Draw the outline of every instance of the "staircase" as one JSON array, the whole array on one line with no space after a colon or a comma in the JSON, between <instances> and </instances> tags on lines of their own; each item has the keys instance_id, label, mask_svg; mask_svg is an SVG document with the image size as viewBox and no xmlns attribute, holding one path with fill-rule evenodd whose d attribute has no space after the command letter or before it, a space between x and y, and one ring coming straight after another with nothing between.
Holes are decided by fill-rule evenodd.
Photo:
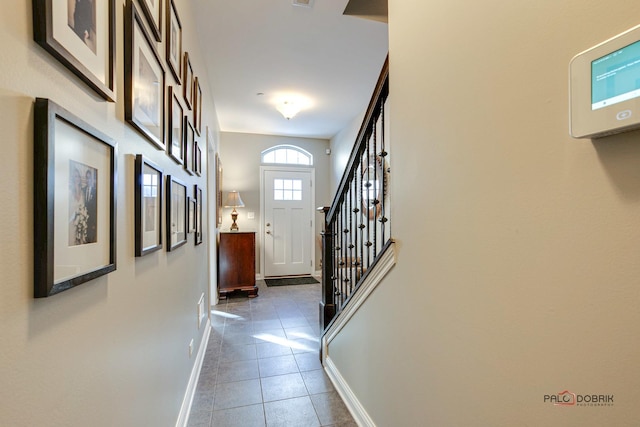
<instances>
[{"instance_id":1,"label":"staircase","mask_svg":"<svg viewBox=\"0 0 640 427\"><path fill-rule=\"evenodd\" d=\"M331 206L322 208L325 214L325 223L322 235L323 253L322 278L323 292L320 307L320 327L326 332L356 296L363 283L375 274L376 266L393 245L391 233L389 185L391 172L390 168L387 137L388 129L385 121L389 91L389 66L387 57L381 72L337 192Z\"/></svg>"}]
</instances>

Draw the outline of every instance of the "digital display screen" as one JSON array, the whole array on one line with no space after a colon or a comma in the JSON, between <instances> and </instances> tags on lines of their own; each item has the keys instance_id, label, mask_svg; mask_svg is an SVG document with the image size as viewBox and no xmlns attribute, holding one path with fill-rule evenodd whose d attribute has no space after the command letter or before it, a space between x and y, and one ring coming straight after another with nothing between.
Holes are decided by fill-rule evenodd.
<instances>
[{"instance_id":1,"label":"digital display screen","mask_svg":"<svg viewBox=\"0 0 640 427\"><path fill-rule=\"evenodd\" d=\"M593 61L591 67L592 110L596 110L631 99L635 98L640 96L640 40L634 43L606 55Z\"/></svg>"}]
</instances>

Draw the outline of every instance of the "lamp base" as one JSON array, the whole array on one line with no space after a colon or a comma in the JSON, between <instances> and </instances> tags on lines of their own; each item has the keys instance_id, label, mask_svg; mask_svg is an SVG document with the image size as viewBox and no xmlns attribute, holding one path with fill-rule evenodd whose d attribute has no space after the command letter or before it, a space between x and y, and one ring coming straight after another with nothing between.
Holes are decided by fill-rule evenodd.
<instances>
[{"instance_id":1,"label":"lamp base","mask_svg":"<svg viewBox=\"0 0 640 427\"><path fill-rule=\"evenodd\" d=\"M230 231L237 231L239 230L238 226L236 222L238 215L237 211L234 208L231 214L232 220L233 222L230 228Z\"/></svg>"}]
</instances>

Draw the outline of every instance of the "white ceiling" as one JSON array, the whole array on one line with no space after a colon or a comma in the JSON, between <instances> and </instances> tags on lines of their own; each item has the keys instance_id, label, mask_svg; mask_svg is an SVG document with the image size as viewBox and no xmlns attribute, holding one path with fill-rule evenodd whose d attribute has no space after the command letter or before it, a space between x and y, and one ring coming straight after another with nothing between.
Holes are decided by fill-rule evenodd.
<instances>
[{"instance_id":1,"label":"white ceiling","mask_svg":"<svg viewBox=\"0 0 640 427\"><path fill-rule=\"evenodd\" d=\"M221 131L319 138L331 138L366 109L388 51L388 35L386 23L342 15L348 0L314 0L312 8L293 6L293 0L194 0L199 37ZM288 121L274 108L277 100L290 95L298 95L307 100L308 106Z\"/></svg>"}]
</instances>

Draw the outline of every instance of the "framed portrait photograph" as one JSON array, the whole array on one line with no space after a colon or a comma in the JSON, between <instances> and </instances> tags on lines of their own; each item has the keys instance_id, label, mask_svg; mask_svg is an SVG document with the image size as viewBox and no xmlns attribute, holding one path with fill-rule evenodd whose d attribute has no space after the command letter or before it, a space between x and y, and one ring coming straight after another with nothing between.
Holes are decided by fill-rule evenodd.
<instances>
[{"instance_id":1,"label":"framed portrait photograph","mask_svg":"<svg viewBox=\"0 0 640 427\"><path fill-rule=\"evenodd\" d=\"M168 174L166 181L166 223L167 251L171 251L185 244L187 240L187 188L184 182Z\"/></svg>"},{"instance_id":2,"label":"framed portrait photograph","mask_svg":"<svg viewBox=\"0 0 640 427\"><path fill-rule=\"evenodd\" d=\"M201 176L202 170L202 155L200 147L197 141L194 141L193 155L192 157L193 161L193 165L192 167L194 172L197 176Z\"/></svg>"},{"instance_id":3,"label":"framed portrait photograph","mask_svg":"<svg viewBox=\"0 0 640 427\"><path fill-rule=\"evenodd\" d=\"M169 87L169 92L168 97L170 101L168 119L168 126L169 130L167 146L167 153L177 164L184 164L184 150L185 138L184 131L186 122L182 105L178 96L175 92L173 87Z\"/></svg>"},{"instance_id":4,"label":"framed portrait photograph","mask_svg":"<svg viewBox=\"0 0 640 427\"><path fill-rule=\"evenodd\" d=\"M203 230L202 226L203 222L203 194L202 190L198 185L194 185L194 196L196 204L195 209L195 245L200 245L203 241Z\"/></svg>"},{"instance_id":5,"label":"framed portrait photograph","mask_svg":"<svg viewBox=\"0 0 640 427\"><path fill-rule=\"evenodd\" d=\"M186 172L191 175L194 173L192 169L193 159L193 150L195 142L195 134L194 129L187 116L184 116L184 126L185 130L183 150L183 165Z\"/></svg>"},{"instance_id":6,"label":"framed portrait photograph","mask_svg":"<svg viewBox=\"0 0 640 427\"><path fill-rule=\"evenodd\" d=\"M166 55L167 63L175 79L177 84L181 84L182 74L182 70L181 61L183 57L182 40L182 28L178 13L175 5L174 0L167 0L166 31Z\"/></svg>"},{"instance_id":7,"label":"framed portrait photograph","mask_svg":"<svg viewBox=\"0 0 640 427\"><path fill-rule=\"evenodd\" d=\"M165 149L165 70L141 17L133 2L129 0L127 4L125 35L125 119L147 139L159 149Z\"/></svg>"},{"instance_id":8,"label":"framed portrait photograph","mask_svg":"<svg viewBox=\"0 0 640 427\"><path fill-rule=\"evenodd\" d=\"M199 78L195 76L194 83L194 128L198 136L201 136L202 126L202 91Z\"/></svg>"},{"instance_id":9,"label":"framed portrait photograph","mask_svg":"<svg viewBox=\"0 0 640 427\"><path fill-rule=\"evenodd\" d=\"M184 99L188 109L191 110L193 106L194 94L194 76L188 52L184 52L183 79L182 83L183 87L183 93Z\"/></svg>"},{"instance_id":10,"label":"framed portrait photograph","mask_svg":"<svg viewBox=\"0 0 640 427\"><path fill-rule=\"evenodd\" d=\"M163 170L141 154L137 154L135 160L135 169L134 178L135 188L134 192L135 198L135 257L141 257L162 248L162 200Z\"/></svg>"},{"instance_id":11,"label":"framed portrait photograph","mask_svg":"<svg viewBox=\"0 0 640 427\"><path fill-rule=\"evenodd\" d=\"M115 0L33 0L33 18L34 40L91 88L101 97L108 101L115 101Z\"/></svg>"},{"instance_id":12,"label":"framed portrait photograph","mask_svg":"<svg viewBox=\"0 0 640 427\"><path fill-rule=\"evenodd\" d=\"M196 202L195 198L188 198L189 213L188 226L188 233L190 234L195 232L195 220L196 206Z\"/></svg>"},{"instance_id":13,"label":"framed portrait photograph","mask_svg":"<svg viewBox=\"0 0 640 427\"><path fill-rule=\"evenodd\" d=\"M162 40L161 28L162 12L162 0L139 0L143 12L146 17L154 37L157 42L161 42ZM133 0L129 0L130 2Z\"/></svg>"},{"instance_id":14,"label":"framed portrait photograph","mask_svg":"<svg viewBox=\"0 0 640 427\"><path fill-rule=\"evenodd\" d=\"M117 145L115 141L48 99L37 98L34 111L34 292L35 298L51 296L116 270L116 174Z\"/></svg>"},{"instance_id":15,"label":"framed portrait photograph","mask_svg":"<svg viewBox=\"0 0 640 427\"><path fill-rule=\"evenodd\" d=\"M217 152L214 159L216 172L215 190L216 198L216 227L219 228L221 227L223 219L222 214L223 205L222 194L222 184L223 172L222 163Z\"/></svg>"}]
</instances>

